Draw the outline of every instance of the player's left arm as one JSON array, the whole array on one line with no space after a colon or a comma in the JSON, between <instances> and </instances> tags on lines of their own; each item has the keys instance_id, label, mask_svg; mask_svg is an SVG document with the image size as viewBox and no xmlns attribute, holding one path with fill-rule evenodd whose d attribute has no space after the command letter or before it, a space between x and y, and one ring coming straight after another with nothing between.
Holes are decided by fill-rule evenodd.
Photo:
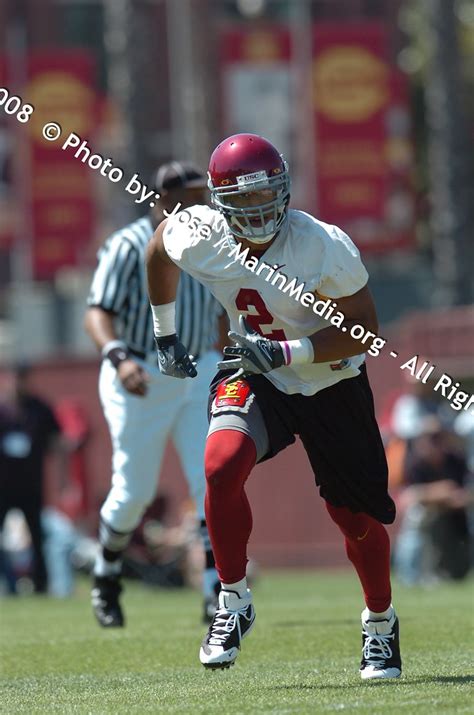
<instances>
[{"instance_id":1,"label":"player's left arm","mask_svg":"<svg viewBox=\"0 0 474 715\"><path fill-rule=\"evenodd\" d=\"M225 360L218 363L219 369L233 369L237 372L229 379L233 380L243 375L265 373L286 365L305 364L338 361L364 352L364 336L376 336L378 328L378 323L374 304L367 285L351 296L334 299L338 309L346 318L341 326L329 326L309 336L294 340L271 340L260 335L249 325L242 315L239 319L241 333L229 332L229 337L237 344L224 348ZM357 324L363 327L360 341L351 337L351 328Z\"/></svg>"},{"instance_id":2,"label":"player's left arm","mask_svg":"<svg viewBox=\"0 0 474 715\"><path fill-rule=\"evenodd\" d=\"M223 311L218 320L218 337L215 346L216 351L222 354L226 345L228 345L228 341L229 321L228 317L225 311Z\"/></svg>"},{"instance_id":3,"label":"player's left arm","mask_svg":"<svg viewBox=\"0 0 474 715\"><path fill-rule=\"evenodd\" d=\"M169 257L164 246L163 235L167 225L167 218L159 224L147 246L146 257L146 267L148 291L151 304L155 306L168 304L176 300L176 296L179 278L180 270Z\"/></svg>"},{"instance_id":4,"label":"player's left arm","mask_svg":"<svg viewBox=\"0 0 474 715\"><path fill-rule=\"evenodd\" d=\"M333 314L340 311L346 318L341 326L329 326L309 336L313 348L314 356L312 362L319 363L339 360L363 353L366 348L362 340L351 338L351 329L358 324L364 328L364 332L361 338L367 340L367 333L371 333L371 337L375 337L378 332L378 322L375 305L368 286L366 285L353 295L331 300L337 304ZM317 299L325 298L317 294Z\"/></svg>"}]
</instances>

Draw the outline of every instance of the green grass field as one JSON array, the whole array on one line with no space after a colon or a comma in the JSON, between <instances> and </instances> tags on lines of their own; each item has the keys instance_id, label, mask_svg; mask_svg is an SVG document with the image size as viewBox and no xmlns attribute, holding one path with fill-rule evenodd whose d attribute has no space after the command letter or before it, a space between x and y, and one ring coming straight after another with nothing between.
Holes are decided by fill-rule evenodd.
<instances>
[{"instance_id":1,"label":"green grass field","mask_svg":"<svg viewBox=\"0 0 474 715\"><path fill-rule=\"evenodd\" d=\"M351 572L273 572L263 575L254 588L257 623L233 669L207 673L198 662L197 653L205 627L200 624L200 595L194 591L153 591L129 582L123 599L129 624L124 630L101 630L93 621L89 607L88 581L81 580L75 598L65 601L28 597L0 601L0 713L41 713L218 713L222 715L241 713L328 713L337 711L379 714L473 713L473 582L439 586L431 590L407 590L395 584L395 602L400 619L404 675L397 681L362 683L358 673L360 645L359 616L362 605L358 584Z\"/></svg>"}]
</instances>

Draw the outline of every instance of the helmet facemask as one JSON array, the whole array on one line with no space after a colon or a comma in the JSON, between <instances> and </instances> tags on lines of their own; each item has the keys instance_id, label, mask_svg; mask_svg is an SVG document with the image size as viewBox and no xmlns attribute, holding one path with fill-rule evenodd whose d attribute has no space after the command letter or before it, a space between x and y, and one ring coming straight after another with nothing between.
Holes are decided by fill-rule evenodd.
<instances>
[{"instance_id":1,"label":"helmet facemask","mask_svg":"<svg viewBox=\"0 0 474 715\"><path fill-rule=\"evenodd\" d=\"M224 216L232 234L238 238L244 239L256 244L264 244L273 239L280 229L286 217L286 211L289 201L290 181L287 166L285 161L284 171L269 177L265 171L260 171L236 177L238 182L217 186L213 185L210 176L208 184L211 194L211 202ZM262 192L269 193L269 200L265 196L263 202L255 205L239 206L234 205L236 197L242 197L249 193Z\"/></svg>"}]
</instances>

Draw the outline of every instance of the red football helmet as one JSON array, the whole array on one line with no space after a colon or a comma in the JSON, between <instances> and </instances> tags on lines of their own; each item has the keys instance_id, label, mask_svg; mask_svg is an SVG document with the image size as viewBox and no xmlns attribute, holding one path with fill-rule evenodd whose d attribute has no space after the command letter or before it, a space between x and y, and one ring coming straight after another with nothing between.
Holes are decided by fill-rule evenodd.
<instances>
[{"instance_id":1,"label":"red football helmet","mask_svg":"<svg viewBox=\"0 0 474 715\"><path fill-rule=\"evenodd\" d=\"M211 202L224 216L232 233L236 236L257 244L264 244L271 240L279 230L284 222L289 201L290 180L286 161L269 141L258 135L242 133L231 136L220 143L211 155L208 172L208 184L211 194ZM261 193L262 203L249 202L247 207L241 197L254 193L258 199L257 192Z\"/></svg>"}]
</instances>

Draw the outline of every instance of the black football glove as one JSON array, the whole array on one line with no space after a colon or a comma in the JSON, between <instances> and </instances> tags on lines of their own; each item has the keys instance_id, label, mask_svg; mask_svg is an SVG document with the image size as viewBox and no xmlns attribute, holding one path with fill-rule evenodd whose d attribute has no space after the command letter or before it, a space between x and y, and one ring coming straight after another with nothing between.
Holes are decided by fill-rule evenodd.
<instances>
[{"instance_id":1,"label":"black football glove","mask_svg":"<svg viewBox=\"0 0 474 715\"><path fill-rule=\"evenodd\" d=\"M192 356L188 355L187 351L184 345L179 341L178 337L175 333L174 335L163 337L155 337L158 355L158 364L160 372L165 375L182 379L189 377L193 378L197 376L196 364L193 360Z\"/></svg>"},{"instance_id":2,"label":"black football glove","mask_svg":"<svg viewBox=\"0 0 474 715\"><path fill-rule=\"evenodd\" d=\"M242 334L231 331L227 335L237 344L233 346L226 346L223 354L233 359L220 361L216 366L223 370L234 369L238 371L234 374L224 382L233 381L246 374L260 374L269 372L285 364L282 345L277 341L263 337L250 326L242 315L239 315L239 324Z\"/></svg>"}]
</instances>

